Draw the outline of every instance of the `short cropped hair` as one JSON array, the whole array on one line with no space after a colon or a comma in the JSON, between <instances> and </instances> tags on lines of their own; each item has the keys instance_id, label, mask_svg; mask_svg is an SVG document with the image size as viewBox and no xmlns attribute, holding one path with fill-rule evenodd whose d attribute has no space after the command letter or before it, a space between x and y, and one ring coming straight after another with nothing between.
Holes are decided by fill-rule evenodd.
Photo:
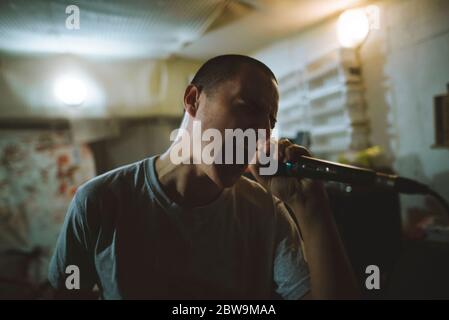
<instances>
[{"instance_id":1,"label":"short cropped hair","mask_svg":"<svg viewBox=\"0 0 449 320\"><path fill-rule=\"evenodd\" d=\"M211 93L223 82L231 79L237 75L243 65L256 67L277 83L277 80L274 74L270 69L270 68L260 61L245 55L229 54L225 55L221 55L210 59L203 64L196 73L191 82L191 83L207 93Z\"/></svg>"}]
</instances>

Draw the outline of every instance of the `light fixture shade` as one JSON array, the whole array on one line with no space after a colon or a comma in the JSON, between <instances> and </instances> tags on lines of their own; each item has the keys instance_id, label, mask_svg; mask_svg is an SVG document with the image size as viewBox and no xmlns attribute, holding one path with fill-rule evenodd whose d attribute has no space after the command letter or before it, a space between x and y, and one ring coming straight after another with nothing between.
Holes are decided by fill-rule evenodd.
<instances>
[{"instance_id":1,"label":"light fixture shade","mask_svg":"<svg viewBox=\"0 0 449 320\"><path fill-rule=\"evenodd\" d=\"M350 48L354 48L360 45L366 38L369 32L370 28L370 24L369 19L364 9L352 9L346 11L341 14L338 20L337 25L337 34L339 42L342 47Z\"/></svg>"}]
</instances>

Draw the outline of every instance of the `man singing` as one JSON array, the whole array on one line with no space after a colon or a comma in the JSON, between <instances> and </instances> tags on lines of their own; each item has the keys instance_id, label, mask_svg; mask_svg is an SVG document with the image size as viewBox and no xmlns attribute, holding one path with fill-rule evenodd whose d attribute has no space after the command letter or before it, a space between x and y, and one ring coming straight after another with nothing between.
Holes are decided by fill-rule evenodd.
<instances>
[{"instance_id":1,"label":"man singing","mask_svg":"<svg viewBox=\"0 0 449 320\"><path fill-rule=\"evenodd\" d=\"M340 299L355 298L359 295L356 282L334 222L325 190L321 182L304 179L260 175L258 163L245 164L207 163L200 161L175 163L170 154L180 140L176 140L166 152L114 170L94 178L80 187L71 203L50 265L49 280L65 297L80 297L97 285L103 299ZM268 67L259 61L243 55L223 55L208 60L198 71L185 91L183 102L185 113L182 128L188 133L192 133L195 120L201 124L201 130L215 129L223 135L226 129L266 130L268 137L275 124L279 99L276 78ZM286 140L278 142L278 156L280 161L296 161L300 156L309 154L305 149ZM66 286L66 267L76 265L80 273L80 290L68 290ZM190 135L191 143L207 144L202 139L195 141L195 135ZM257 182L241 175L248 170Z\"/></svg>"}]
</instances>

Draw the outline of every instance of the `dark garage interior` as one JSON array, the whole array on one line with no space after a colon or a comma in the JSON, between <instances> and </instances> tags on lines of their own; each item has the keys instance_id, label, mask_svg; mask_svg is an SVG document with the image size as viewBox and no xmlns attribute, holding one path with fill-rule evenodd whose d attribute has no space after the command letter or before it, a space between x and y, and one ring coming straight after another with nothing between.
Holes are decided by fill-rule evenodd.
<instances>
[{"instance_id":1,"label":"dark garage interior","mask_svg":"<svg viewBox=\"0 0 449 320\"><path fill-rule=\"evenodd\" d=\"M284 138L309 150L316 158L412 179L428 186L441 196L442 201L429 194L406 194L370 185L324 181L332 214L363 299L449 299L449 213L444 205L449 199L449 0L301 0L123 1L7 0L0 2L0 299L54 299L55 290L48 280L49 266L71 202L80 186L94 178L115 169L165 152L171 145L171 133L180 126L186 111L186 90L198 70L208 59L225 54L245 55L263 62L276 75L279 100L276 125L272 133L275 139ZM105 284L98 283L88 298L108 298ZM379 270L377 285L370 286L371 265ZM313 252L306 255L313 261ZM244 175L253 178L247 170ZM205 191L198 188L197 195Z\"/></svg>"}]
</instances>

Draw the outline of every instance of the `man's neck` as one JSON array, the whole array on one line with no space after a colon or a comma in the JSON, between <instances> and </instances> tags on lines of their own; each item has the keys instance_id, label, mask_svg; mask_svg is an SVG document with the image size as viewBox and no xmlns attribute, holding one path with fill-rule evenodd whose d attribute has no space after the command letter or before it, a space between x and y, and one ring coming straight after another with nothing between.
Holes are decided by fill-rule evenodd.
<instances>
[{"instance_id":1,"label":"man's neck","mask_svg":"<svg viewBox=\"0 0 449 320\"><path fill-rule=\"evenodd\" d=\"M216 185L208 176L199 170L198 166L191 164L181 164L177 165L173 164L168 153L167 152L156 158L155 165L155 170L159 181L163 189L171 200L185 207L191 208L206 205L214 200L220 195L223 190Z\"/></svg>"}]
</instances>

